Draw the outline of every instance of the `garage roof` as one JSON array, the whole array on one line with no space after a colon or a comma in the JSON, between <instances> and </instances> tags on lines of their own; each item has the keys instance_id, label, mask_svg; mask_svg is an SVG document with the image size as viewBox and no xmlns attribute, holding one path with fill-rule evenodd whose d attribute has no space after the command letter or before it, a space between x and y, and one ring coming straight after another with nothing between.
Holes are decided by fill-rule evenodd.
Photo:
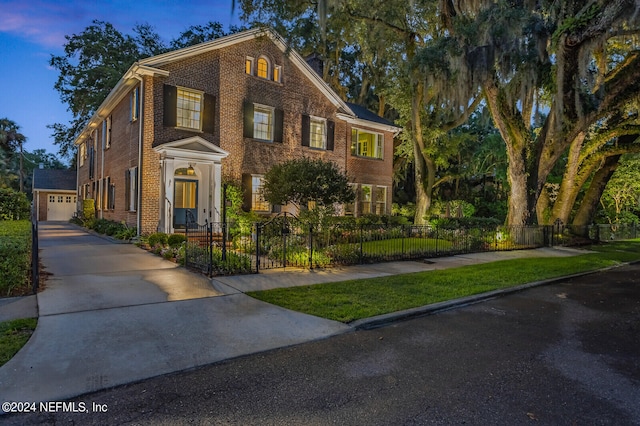
<instances>
[{"instance_id":1,"label":"garage roof","mask_svg":"<svg viewBox=\"0 0 640 426\"><path fill-rule=\"evenodd\" d=\"M34 169L33 184L33 190L76 190L76 170L45 169Z\"/></svg>"}]
</instances>

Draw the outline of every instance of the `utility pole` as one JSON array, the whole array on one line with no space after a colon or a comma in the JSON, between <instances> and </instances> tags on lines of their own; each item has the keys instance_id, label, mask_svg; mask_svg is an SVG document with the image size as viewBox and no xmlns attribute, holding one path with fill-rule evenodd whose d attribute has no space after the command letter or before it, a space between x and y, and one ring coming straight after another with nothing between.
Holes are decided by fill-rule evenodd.
<instances>
[{"instance_id":1,"label":"utility pole","mask_svg":"<svg viewBox=\"0 0 640 426\"><path fill-rule=\"evenodd\" d=\"M19 188L20 192L24 192L24 186L23 181L24 183L23 168L23 143L24 142L20 141L20 169L19 178L20 176Z\"/></svg>"}]
</instances>

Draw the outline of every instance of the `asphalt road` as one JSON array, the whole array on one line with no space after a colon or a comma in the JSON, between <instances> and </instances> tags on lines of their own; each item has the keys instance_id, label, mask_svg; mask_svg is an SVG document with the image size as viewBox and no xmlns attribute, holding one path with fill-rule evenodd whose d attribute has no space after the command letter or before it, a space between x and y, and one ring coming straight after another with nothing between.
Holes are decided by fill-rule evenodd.
<instances>
[{"instance_id":1,"label":"asphalt road","mask_svg":"<svg viewBox=\"0 0 640 426\"><path fill-rule=\"evenodd\" d=\"M142 424L165 425L194 424L267 425L425 425L429 424L502 425L640 425L640 265L634 265L530 290L469 306L368 331L358 331L316 342L240 358L194 370L166 376L79 397L72 406L53 408L57 414L14 414L0 419L1 424ZM86 414L61 412L73 408L105 411Z\"/></svg>"}]
</instances>

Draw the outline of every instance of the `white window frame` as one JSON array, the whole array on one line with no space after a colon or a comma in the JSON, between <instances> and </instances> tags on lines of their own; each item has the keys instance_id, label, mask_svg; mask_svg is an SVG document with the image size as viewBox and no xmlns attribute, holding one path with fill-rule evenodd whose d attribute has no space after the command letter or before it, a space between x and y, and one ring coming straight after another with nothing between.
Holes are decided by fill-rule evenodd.
<instances>
[{"instance_id":1,"label":"white window frame","mask_svg":"<svg viewBox=\"0 0 640 426\"><path fill-rule=\"evenodd\" d=\"M245 59L245 73L249 75L255 75L255 58L248 56Z\"/></svg>"},{"instance_id":2,"label":"white window frame","mask_svg":"<svg viewBox=\"0 0 640 426\"><path fill-rule=\"evenodd\" d=\"M309 148L321 149L326 150L327 144L327 121L325 118L310 116L309 119ZM321 130L321 133L314 132L314 127Z\"/></svg>"},{"instance_id":3,"label":"white window frame","mask_svg":"<svg viewBox=\"0 0 640 426\"><path fill-rule=\"evenodd\" d=\"M375 199L375 206L376 214L381 215L386 214L387 196L388 192L388 188L385 186L376 186ZM381 190L383 196L379 197Z\"/></svg>"},{"instance_id":4,"label":"white window frame","mask_svg":"<svg viewBox=\"0 0 640 426\"><path fill-rule=\"evenodd\" d=\"M361 187L361 196L360 203L362 208L361 215L366 214L372 214L372 206L373 186L368 184L362 184ZM368 200L366 197L366 189L368 189Z\"/></svg>"},{"instance_id":5,"label":"white window frame","mask_svg":"<svg viewBox=\"0 0 640 426\"><path fill-rule=\"evenodd\" d=\"M267 202L264 198L263 192L264 182L264 175L255 175L251 174L251 208L253 211L264 212L271 212L271 204Z\"/></svg>"},{"instance_id":6,"label":"white window frame","mask_svg":"<svg viewBox=\"0 0 640 426\"><path fill-rule=\"evenodd\" d=\"M177 92L176 96L177 100L176 113L176 127L178 128L190 130L202 131L204 102L204 92L192 89L181 87L177 87ZM188 107L193 105L193 109ZM187 98L191 95L191 99Z\"/></svg>"},{"instance_id":7,"label":"white window frame","mask_svg":"<svg viewBox=\"0 0 640 426\"><path fill-rule=\"evenodd\" d=\"M352 136L351 153L356 156L365 158L384 160L384 134L377 132L361 129L356 128L352 128ZM370 155L362 152L361 145L359 141L359 137L361 133L370 134L375 136L375 143L373 148L374 150L374 155Z\"/></svg>"},{"instance_id":8,"label":"white window frame","mask_svg":"<svg viewBox=\"0 0 640 426\"><path fill-rule=\"evenodd\" d=\"M137 173L138 167L132 167L127 170L128 176L128 184L129 182L128 194L129 196L127 202L127 211L132 212L137 211Z\"/></svg>"},{"instance_id":9,"label":"white window frame","mask_svg":"<svg viewBox=\"0 0 640 426\"><path fill-rule=\"evenodd\" d=\"M271 62L267 57L263 55L264 56L260 56L256 62L256 68L255 75L260 78L264 79L269 80L272 78L272 66ZM266 64L266 75L263 76L261 75L260 64L261 61L264 61Z\"/></svg>"},{"instance_id":10,"label":"white window frame","mask_svg":"<svg viewBox=\"0 0 640 426\"><path fill-rule=\"evenodd\" d=\"M135 123L139 117L139 112L140 98L139 100L140 88L136 87L131 91L130 106L130 121Z\"/></svg>"},{"instance_id":11,"label":"white window frame","mask_svg":"<svg viewBox=\"0 0 640 426\"><path fill-rule=\"evenodd\" d=\"M254 104L253 131L253 138L259 140L273 142L274 138L275 112L275 107L259 104ZM263 120L258 121L258 114L265 115L267 118L266 122Z\"/></svg>"},{"instance_id":12,"label":"white window frame","mask_svg":"<svg viewBox=\"0 0 640 426\"><path fill-rule=\"evenodd\" d=\"M276 82L281 83L282 77L282 66L276 65L274 66L273 67L273 81Z\"/></svg>"},{"instance_id":13,"label":"white window frame","mask_svg":"<svg viewBox=\"0 0 640 426\"><path fill-rule=\"evenodd\" d=\"M106 118L105 122L106 124L105 147L106 149L110 148L111 144L112 123L112 116L110 115Z\"/></svg>"},{"instance_id":14,"label":"white window frame","mask_svg":"<svg viewBox=\"0 0 640 426\"><path fill-rule=\"evenodd\" d=\"M84 164L87 157L87 155L86 142L82 142L79 146L79 156L78 154L79 160L79 165L81 168Z\"/></svg>"}]
</instances>

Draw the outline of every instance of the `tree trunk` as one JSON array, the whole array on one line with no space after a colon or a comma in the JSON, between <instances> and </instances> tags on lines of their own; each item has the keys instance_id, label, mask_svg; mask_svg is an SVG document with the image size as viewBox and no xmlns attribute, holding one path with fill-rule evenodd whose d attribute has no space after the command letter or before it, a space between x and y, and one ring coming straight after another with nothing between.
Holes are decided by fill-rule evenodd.
<instances>
[{"instance_id":1,"label":"tree trunk","mask_svg":"<svg viewBox=\"0 0 640 426\"><path fill-rule=\"evenodd\" d=\"M582 164L580 160L580 155L585 137L585 133L581 133L570 146L567 162L558 194L553 206L550 221L552 223L559 219L566 225L569 221L569 217L579 193L585 181L579 179L578 174L581 168Z\"/></svg>"},{"instance_id":2,"label":"tree trunk","mask_svg":"<svg viewBox=\"0 0 640 426\"><path fill-rule=\"evenodd\" d=\"M424 85L419 82L414 84L414 88L412 98L412 133L414 152L416 199L416 211L414 221L415 225L422 225L426 223L425 217L431 206L433 186L435 182L435 165L431 159L425 155L425 149L422 126L421 114Z\"/></svg>"},{"instance_id":3,"label":"tree trunk","mask_svg":"<svg viewBox=\"0 0 640 426\"><path fill-rule=\"evenodd\" d=\"M618 166L621 155L614 155L606 158L603 166L596 172L586 193L581 202L577 212L573 220L572 225L585 228L592 223L596 213L599 202L607 184Z\"/></svg>"},{"instance_id":4,"label":"tree trunk","mask_svg":"<svg viewBox=\"0 0 640 426\"><path fill-rule=\"evenodd\" d=\"M523 225L531 223L532 210L529 205L528 184L525 154L524 149L518 149L508 145L508 153L509 162L507 170L507 176L510 187L507 221L507 225Z\"/></svg>"}]
</instances>

